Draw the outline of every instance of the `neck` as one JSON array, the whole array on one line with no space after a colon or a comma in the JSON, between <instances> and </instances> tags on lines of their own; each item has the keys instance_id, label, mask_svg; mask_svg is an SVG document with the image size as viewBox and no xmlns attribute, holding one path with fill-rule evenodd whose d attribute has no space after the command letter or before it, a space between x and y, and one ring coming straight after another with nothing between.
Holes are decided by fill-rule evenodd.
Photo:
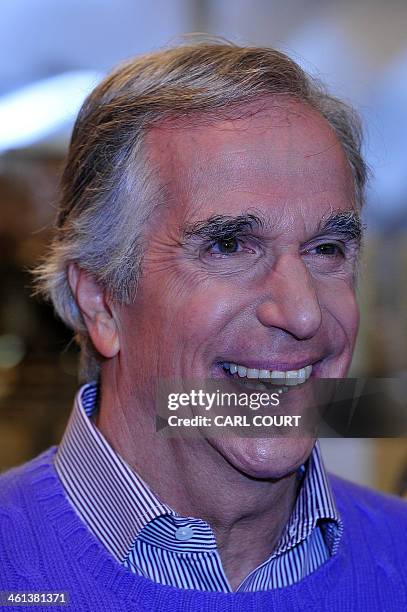
<instances>
[{"instance_id":1,"label":"neck","mask_svg":"<svg viewBox=\"0 0 407 612\"><path fill-rule=\"evenodd\" d=\"M137 418L134 417L134 406L147 406L140 397L136 403L121 400L117 390L102 383L100 408L95 424L114 449L151 488L158 497L182 516L192 516L206 521L213 529L223 567L233 591L249 573L268 558L273 551L290 516L297 496L297 481L295 473L276 479L259 479L248 476L235 468L204 438L171 438L156 434L153 411L137 409Z\"/></svg>"}]
</instances>

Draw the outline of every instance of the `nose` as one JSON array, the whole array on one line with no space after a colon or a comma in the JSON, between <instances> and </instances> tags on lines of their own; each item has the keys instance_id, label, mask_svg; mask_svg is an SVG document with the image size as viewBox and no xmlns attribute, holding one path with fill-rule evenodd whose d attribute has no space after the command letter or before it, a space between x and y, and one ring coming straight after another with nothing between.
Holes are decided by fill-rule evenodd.
<instances>
[{"instance_id":1,"label":"nose","mask_svg":"<svg viewBox=\"0 0 407 612\"><path fill-rule=\"evenodd\" d=\"M288 254L280 256L275 262L272 269L267 276L265 296L257 307L257 317L264 326L282 329L298 339L307 339L313 337L320 327L322 320L322 315L315 284L306 266L299 256Z\"/></svg>"}]
</instances>

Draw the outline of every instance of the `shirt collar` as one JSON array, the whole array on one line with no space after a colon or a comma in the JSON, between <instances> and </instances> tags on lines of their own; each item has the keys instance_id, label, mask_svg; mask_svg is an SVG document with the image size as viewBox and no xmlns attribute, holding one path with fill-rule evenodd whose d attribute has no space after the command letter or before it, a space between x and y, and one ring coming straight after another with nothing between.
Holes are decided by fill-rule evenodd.
<instances>
[{"instance_id":1,"label":"shirt collar","mask_svg":"<svg viewBox=\"0 0 407 612\"><path fill-rule=\"evenodd\" d=\"M145 525L158 516L171 513L171 509L156 496L147 485L113 449L90 419L96 413L98 404L98 387L94 384L87 384L81 388L76 396L72 413L55 457L55 466L67 493L76 509L91 529L117 559L123 561L135 537Z\"/></svg>"},{"instance_id":2,"label":"shirt collar","mask_svg":"<svg viewBox=\"0 0 407 612\"><path fill-rule=\"evenodd\" d=\"M305 466L303 480L293 511L280 539L274 554L275 556L286 550L293 547L306 539L318 524L321 528L331 556L336 553L343 530L343 525L339 515L325 469L319 445L317 441Z\"/></svg>"},{"instance_id":3,"label":"shirt collar","mask_svg":"<svg viewBox=\"0 0 407 612\"><path fill-rule=\"evenodd\" d=\"M178 514L156 496L150 488L114 450L89 418L95 415L98 405L98 387L92 383L83 386L76 396L72 413L55 458L55 466L67 494L76 510L96 536L119 561L123 562L140 531L159 516L168 515L178 519ZM274 552L273 557L291 548L308 537L316 525L320 524L331 555L336 552L342 531L342 525L325 471L318 442L303 469L302 483L293 511Z\"/></svg>"}]
</instances>

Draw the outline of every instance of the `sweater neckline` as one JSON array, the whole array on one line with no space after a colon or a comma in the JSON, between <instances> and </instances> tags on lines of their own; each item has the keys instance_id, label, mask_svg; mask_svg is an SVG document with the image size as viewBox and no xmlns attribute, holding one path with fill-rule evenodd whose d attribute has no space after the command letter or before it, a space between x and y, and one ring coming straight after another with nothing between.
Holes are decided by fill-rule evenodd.
<instances>
[{"instance_id":1,"label":"sweater neckline","mask_svg":"<svg viewBox=\"0 0 407 612\"><path fill-rule=\"evenodd\" d=\"M134 603L149 601L150 607L153 602L167 605L162 609L175 609L169 605L169 601L182 600L184 608L188 609L188 602L195 607L201 602L213 599L225 611L233 604L233 610L246 610L245 605L248 601L261 600L272 595L277 599L287 596L293 598L305 589L311 593L315 585L319 586L334 575L338 581L338 572L343 563L345 543L346 526L337 552L321 566L302 580L286 587L261 591L224 593L182 589L153 582L149 579L134 574L115 560L82 521L67 498L53 464L54 457L57 450L57 446L52 446L32 461L30 471L32 479L33 493L63 544L65 550L80 563L82 570L91 575L95 582L103 580L105 588L112 591L116 596Z\"/></svg>"}]
</instances>

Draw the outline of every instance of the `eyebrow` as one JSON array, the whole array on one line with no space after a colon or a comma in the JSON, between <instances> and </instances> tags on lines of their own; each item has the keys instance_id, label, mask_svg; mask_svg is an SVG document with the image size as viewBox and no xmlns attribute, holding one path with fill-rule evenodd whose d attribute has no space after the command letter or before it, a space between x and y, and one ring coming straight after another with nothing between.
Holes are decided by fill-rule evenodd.
<instances>
[{"instance_id":1,"label":"eyebrow","mask_svg":"<svg viewBox=\"0 0 407 612\"><path fill-rule=\"evenodd\" d=\"M248 213L236 216L218 215L213 215L204 220L189 224L183 228L182 232L185 239L196 238L206 239L223 238L262 228L265 224L264 219L255 214Z\"/></svg>"},{"instance_id":2,"label":"eyebrow","mask_svg":"<svg viewBox=\"0 0 407 612\"><path fill-rule=\"evenodd\" d=\"M362 239L363 231L363 225L359 214L353 210L345 211L334 212L320 222L317 234L332 233L345 239L355 241L360 244Z\"/></svg>"},{"instance_id":3,"label":"eyebrow","mask_svg":"<svg viewBox=\"0 0 407 612\"><path fill-rule=\"evenodd\" d=\"M223 215L213 215L204 220L187 224L182 230L183 238L187 240L192 238L197 238L209 240L220 239L250 231L258 230L270 225L264 218L257 214L248 213L235 216ZM355 210L348 211L339 211L331 213L328 217L321 220L316 231L316 235L331 233L341 237L346 240L355 241L360 244L362 239L363 227L360 216Z\"/></svg>"}]
</instances>

